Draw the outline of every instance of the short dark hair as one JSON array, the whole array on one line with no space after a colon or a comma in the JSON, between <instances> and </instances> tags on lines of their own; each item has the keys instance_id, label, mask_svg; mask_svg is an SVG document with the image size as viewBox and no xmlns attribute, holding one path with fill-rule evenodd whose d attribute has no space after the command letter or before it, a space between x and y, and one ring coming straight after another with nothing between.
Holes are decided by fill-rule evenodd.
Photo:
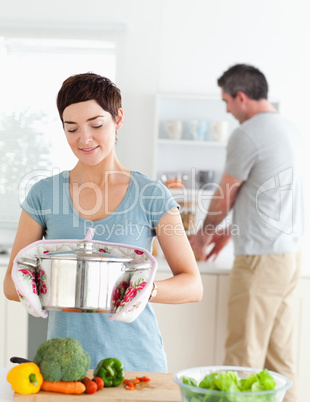
<instances>
[{"instance_id":1,"label":"short dark hair","mask_svg":"<svg viewBox=\"0 0 310 402\"><path fill-rule=\"evenodd\" d=\"M70 76L64 81L61 88L58 93L57 100L57 107L61 119L63 122L63 113L66 107L72 104L91 100L95 100L102 108L110 113L115 122L118 115L118 111L122 107L121 92L108 78L89 72Z\"/></svg>"},{"instance_id":2,"label":"short dark hair","mask_svg":"<svg viewBox=\"0 0 310 402\"><path fill-rule=\"evenodd\" d=\"M228 69L218 80L217 82L224 92L227 93L233 97L236 97L238 91L244 92L249 98L254 100L267 99L268 93L268 84L266 79L264 75L261 71L254 67L250 65L242 64L236 64Z\"/></svg>"}]
</instances>

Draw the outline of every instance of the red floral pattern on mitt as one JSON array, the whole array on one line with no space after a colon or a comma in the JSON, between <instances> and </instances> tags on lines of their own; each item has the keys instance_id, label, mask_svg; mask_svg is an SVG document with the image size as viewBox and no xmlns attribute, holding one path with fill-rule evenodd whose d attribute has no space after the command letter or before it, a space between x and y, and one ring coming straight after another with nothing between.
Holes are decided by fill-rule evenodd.
<instances>
[{"instance_id":1,"label":"red floral pattern on mitt","mask_svg":"<svg viewBox=\"0 0 310 402\"><path fill-rule=\"evenodd\" d=\"M26 280L31 280L32 293L37 295L38 293L38 291L36 283L36 277L35 268L30 267L28 268L23 267L23 268L18 270L22 275L22 277Z\"/></svg>"},{"instance_id":2,"label":"red floral pattern on mitt","mask_svg":"<svg viewBox=\"0 0 310 402\"><path fill-rule=\"evenodd\" d=\"M138 270L131 276L129 284L125 281L121 281L114 291L112 296L113 310L114 312L118 312L124 308L127 304L133 301L144 288L147 283L147 277L150 275L148 270L141 271L143 270ZM139 303L133 306L132 308L138 308Z\"/></svg>"},{"instance_id":3,"label":"red floral pattern on mitt","mask_svg":"<svg viewBox=\"0 0 310 402\"><path fill-rule=\"evenodd\" d=\"M47 277L45 272L43 269L39 269L36 273L36 282L39 294L46 294L47 292L47 287L46 283Z\"/></svg>"},{"instance_id":4,"label":"red floral pattern on mitt","mask_svg":"<svg viewBox=\"0 0 310 402\"><path fill-rule=\"evenodd\" d=\"M120 305L122 301L124 298L125 293L128 287L128 282L124 280L122 280L115 288L112 295L112 299L113 311L117 311L116 310Z\"/></svg>"}]
</instances>

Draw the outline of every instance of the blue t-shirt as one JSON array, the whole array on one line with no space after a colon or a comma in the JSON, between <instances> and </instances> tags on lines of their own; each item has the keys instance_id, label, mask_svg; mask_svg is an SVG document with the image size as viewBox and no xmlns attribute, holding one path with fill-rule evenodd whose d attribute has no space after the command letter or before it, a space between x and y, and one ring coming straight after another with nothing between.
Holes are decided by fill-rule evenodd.
<instances>
[{"instance_id":1,"label":"blue t-shirt","mask_svg":"<svg viewBox=\"0 0 310 402\"><path fill-rule=\"evenodd\" d=\"M83 239L91 226L95 229L94 240L104 241L138 246L151 251L156 225L164 214L177 205L167 188L162 183L153 180L138 172L132 171L128 189L124 198L116 210L104 219L93 222L86 220L79 216L72 203L69 191L69 172L65 171L57 175L41 180L32 186L21 207L38 222L44 229L44 238L49 239ZM50 311L48 319L48 339L55 338L71 337L78 340L91 357L91 368L95 368L98 362L102 359L110 357L117 357L123 362L125 371L146 371L163 372L167 371L166 357L161 336L155 315L149 302L145 309L136 320L129 324L115 321L108 321L109 314L73 313L58 312Z\"/></svg>"}]
</instances>

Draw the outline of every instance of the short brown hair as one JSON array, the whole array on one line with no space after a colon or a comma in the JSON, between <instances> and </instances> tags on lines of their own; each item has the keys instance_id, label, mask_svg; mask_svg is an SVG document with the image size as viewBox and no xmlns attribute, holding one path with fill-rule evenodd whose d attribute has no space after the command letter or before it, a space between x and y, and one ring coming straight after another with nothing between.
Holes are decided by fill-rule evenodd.
<instances>
[{"instance_id":1,"label":"short brown hair","mask_svg":"<svg viewBox=\"0 0 310 402\"><path fill-rule=\"evenodd\" d=\"M254 100L267 99L268 93L268 84L266 79L263 73L255 67L250 65L244 64L236 64L228 69L218 80L218 85L222 88L224 92L230 94L234 99L236 96L238 91L244 92L249 98Z\"/></svg>"},{"instance_id":2,"label":"short brown hair","mask_svg":"<svg viewBox=\"0 0 310 402\"><path fill-rule=\"evenodd\" d=\"M92 73L81 73L83 74L72 75L64 81L61 88L58 93L57 100L57 106L60 117L63 123L63 113L66 107L70 106L72 104L91 100L95 100L102 108L110 113L115 122L118 115L118 111L122 106L121 93L114 83L111 82L108 78Z\"/></svg>"}]
</instances>

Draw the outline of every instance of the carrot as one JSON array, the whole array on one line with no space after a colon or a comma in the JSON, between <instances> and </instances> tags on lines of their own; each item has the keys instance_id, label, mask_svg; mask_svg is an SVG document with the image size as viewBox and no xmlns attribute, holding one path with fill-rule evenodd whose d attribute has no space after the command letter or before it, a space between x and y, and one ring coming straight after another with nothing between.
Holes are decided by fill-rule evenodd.
<instances>
[{"instance_id":1,"label":"carrot","mask_svg":"<svg viewBox=\"0 0 310 402\"><path fill-rule=\"evenodd\" d=\"M85 392L86 388L84 384L80 381L72 382L61 381L51 382L44 380L41 386L41 390L52 392L55 392L67 394L80 394L84 392Z\"/></svg>"}]
</instances>

